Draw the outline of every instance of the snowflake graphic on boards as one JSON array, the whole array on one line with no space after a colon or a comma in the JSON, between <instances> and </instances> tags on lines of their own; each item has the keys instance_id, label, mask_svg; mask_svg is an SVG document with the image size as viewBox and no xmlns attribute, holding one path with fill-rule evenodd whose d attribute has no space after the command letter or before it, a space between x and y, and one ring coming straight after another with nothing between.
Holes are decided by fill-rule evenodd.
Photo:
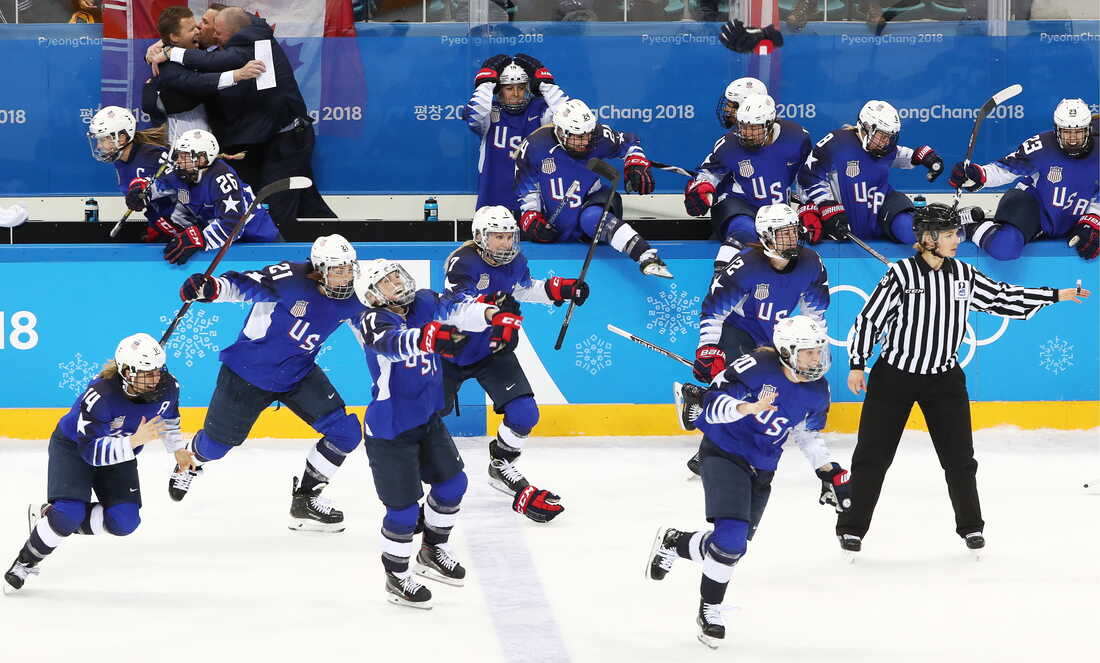
<instances>
[{"instance_id":1,"label":"snowflake graphic on boards","mask_svg":"<svg viewBox=\"0 0 1100 663\"><path fill-rule=\"evenodd\" d=\"M1039 347L1040 366L1053 374L1057 375L1067 370L1074 365L1074 346L1064 339L1056 336Z\"/></svg>"},{"instance_id":2,"label":"snowflake graphic on boards","mask_svg":"<svg viewBox=\"0 0 1100 663\"><path fill-rule=\"evenodd\" d=\"M65 389L75 394L81 393L87 385L98 373L101 367L98 363L84 359L81 353L76 353L71 361L58 363L58 367L61 371L61 376L58 383L58 388Z\"/></svg>"},{"instance_id":3,"label":"snowflake graphic on boards","mask_svg":"<svg viewBox=\"0 0 1100 663\"><path fill-rule=\"evenodd\" d=\"M593 334L590 336L575 344L575 366L593 376L612 365L612 343Z\"/></svg>"},{"instance_id":4,"label":"snowflake graphic on boards","mask_svg":"<svg viewBox=\"0 0 1100 663\"><path fill-rule=\"evenodd\" d=\"M322 364L322 358L329 352L333 349L333 345L325 345L321 347L321 348L315 358L316 364L326 373L330 372L331 369L327 367Z\"/></svg>"},{"instance_id":5,"label":"snowflake graphic on boards","mask_svg":"<svg viewBox=\"0 0 1100 663\"><path fill-rule=\"evenodd\" d=\"M674 343L685 334L697 332L698 326L699 306L702 299L698 296L692 297L672 283L667 290L662 290L657 296L649 296L645 299L651 307L648 312L649 320L646 324L647 329L656 330L659 334L668 336L669 341Z\"/></svg>"},{"instance_id":6,"label":"snowflake graphic on boards","mask_svg":"<svg viewBox=\"0 0 1100 663\"><path fill-rule=\"evenodd\" d=\"M165 350L169 357L183 360L185 366L192 367L197 359L205 359L207 355L217 353L221 349L217 342L218 333L216 327L221 316L208 313L206 309L190 310L179 323L168 342ZM168 315L162 315L159 319L166 329L174 318L175 311Z\"/></svg>"}]
</instances>

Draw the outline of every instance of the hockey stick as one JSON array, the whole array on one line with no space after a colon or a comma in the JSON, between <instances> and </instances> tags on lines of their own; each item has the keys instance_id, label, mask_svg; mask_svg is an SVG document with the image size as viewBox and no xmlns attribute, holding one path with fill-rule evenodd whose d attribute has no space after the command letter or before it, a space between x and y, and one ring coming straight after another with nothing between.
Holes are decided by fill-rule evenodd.
<instances>
[{"instance_id":1,"label":"hockey stick","mask_svg":"<svg viewBox=\"0 0 1100 663\"><path fill-rule=\"evenodd\" d=\"M978 111L969 141L965 158L963 162L963 169L970 165L979 129L984 120L994 108L1021 93L1023 89L1020 84L1013 84L998 92L985 102ZM961 198L962 186L956 188L952 209L953 211L957 210Z\"/></svg>"},{"instance_id":2,"label":"hockey stick","mask_svg":"<svg viewBox=\"0 0 1100 663\"><path fill-rule=\"evenodd\" d=\"M870 254L872 256L889 267L893 265L893 263L880 253L866 243L861 239L853 234L849 231L846 235L847 238Z\"/></svg>"},{"instance_id":3,"label":"hockey stick","mask_svg":"<svg viewBox=\"0 0 1100 663\"><path fill-rule=\"evenodd\" d=\"M135 210L128 209L123 216L113 227L109 233L109 237L112 238L116 237L121 228ZM149 186L151 187L153 183L157 179L163 174L169 165L167 161L160 165L152 178Z\"/></svg>"},{"instance_id":4,"label":"hockey stick","mask_svg":"<svg viewBox=\"0 0 1100 663\"><path fill-rule=\"evenodd\" d=\"M698 171L688 169L678 166L654 161L650 161L650 166L657 169L674 173L685 176L690 178L694 178L698 175Z\"/></svg>"},{"instance_id":5,"label":"hockey stick","mask_svg":"<svg viewBox=\"0 0 1100 663\"><path fill-rule=\"evenodd\" d=\"M301 176L295 176L273 182L261 189L245 212L233 227L226 240L204 273L204 277L210 276L222 259L258 205L273 195L290 190L306 189L312 185L310 178ZM160 339L160 344L163 348L176 327L194 301L186 301L182 306Z\"/></svg>"},{"instance_id":6,"label":"hockey stick","mask_svg":"<svg viewBox=\"0 0 1100 663\"><path fill-rule=\"evenodd\" d=\"M586 276L609 211L614 199L620 176L619 171L605 162L597 158L590 158L586 164L586 168L599 175L611 181L610 193L592 237L583 265L577 280L578 283L584 282ZM576 305L576 301L571 299L568 307L554 347L555 350L560 350Z\"/></svg>"},{"instance_id":7,"label":"hockey stick","mask_svg":"<svg viewBox=\"0 0 1100 663\"><path fill-rule=\"evenodd\" d=\"M694 366L693 362L678 354L645 340L611 324L607 324L607 329L612 332L656 352L681 363L690 368Z\"/></svg>"}]
</instances>

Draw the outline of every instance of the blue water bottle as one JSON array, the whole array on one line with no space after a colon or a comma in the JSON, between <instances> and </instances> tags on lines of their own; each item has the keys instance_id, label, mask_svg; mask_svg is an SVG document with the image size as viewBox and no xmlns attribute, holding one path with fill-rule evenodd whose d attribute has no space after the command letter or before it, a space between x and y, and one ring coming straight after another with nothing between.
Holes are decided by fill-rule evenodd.
<instances>
[{"instance_id":1,"label":"blue water bottle","mask_svg":"<svg viewBox=\"0 0 1100 663\"><path fill-rule=\"evenodd\" d=\"M926 206L927 204L926 198L922 195L918 195L913 198L913 206L918 209Z\"/></svg>"},{"instance_id":2,"label":"blue water bottle","mask_svg":"<svg viewBox=\"0 0 1100 663\"><path fill-rule=\"evenodd\" d=\"M428 221L433 222L438 221L438 206L437 199L433 196L426 198L424 205L424 221Z\"/></svg>"},{"instance_id":3,"label":"blue water bottle","mask_svg":"<svg viewBox=\"0 0 1100 663\"><path fill-rule=\"evenodd\" d=\"M90 223L99 223L99 212L97 199L90 198L85 201L84 210L84 221Z\"/></svg>"}]
</instances>

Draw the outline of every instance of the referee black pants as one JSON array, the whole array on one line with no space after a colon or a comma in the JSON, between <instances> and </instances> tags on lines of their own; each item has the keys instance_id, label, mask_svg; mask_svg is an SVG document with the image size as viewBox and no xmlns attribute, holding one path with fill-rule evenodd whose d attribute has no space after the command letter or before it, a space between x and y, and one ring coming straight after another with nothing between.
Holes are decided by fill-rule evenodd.
<instances>
[{"instance_id":1,"label":"referee black pants","mask_svg":"<svg viewBox=\"0 0 1100 663\"><path fill-rule=\"evenodd\" d=\"M866 535L879 497L886 472L893 461L905 424L915 402L919 405L926 420L931 438L945 477L959 535L982 531L983 527L976 481L977 462L974 456L969 400L964 372L957 366L942 374L926 375L904 372L879 359L871 370L851 467L852 508L838 516L836 534Z\"/></svg>"}]
</instances>

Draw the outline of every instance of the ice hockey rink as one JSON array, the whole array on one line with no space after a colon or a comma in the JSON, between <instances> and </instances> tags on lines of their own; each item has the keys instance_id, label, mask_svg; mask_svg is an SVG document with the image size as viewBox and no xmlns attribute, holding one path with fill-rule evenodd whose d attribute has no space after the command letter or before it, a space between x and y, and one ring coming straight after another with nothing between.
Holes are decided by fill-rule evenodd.
<instances>
[{"instance_id":1,"label":"ice hockey rink","mask_svg":"<svg viewBox=\"0 0 1100 663\"><path fill-rule=\"evenodd\" d=\"M183 503L171 503L165 491L171 459L155 446L139 457L143 487L143 524L129 539L69 536L20 592L0 599L0 659L6 662L357 661L427 660L494 662L855 661L1097 661L1100 614L1100 490L1082 488L1082 482L1100 477L1100 432L1025 431L1005 428L978 432L976 444L988 546L977 562L956 537L945 485L926 434L908 431L887 479L871 532L855 565L846 563L833 536L834 512L817 504L818 483L798 449L788 450L779 468L767 512L745 559L736 567L726 600L727 639L718 651L707 650L694 636L700 569L681 559L662 583L642 577L652 536L659 525L703 529L701 482L685 480L693 437L533 439L520 465L533 483L561 493L567 511L551 524L539 526L510 511L508 500L485 484L486 438L459 439L471 481L452 543L469 571L465 588L431 584L435 609L423 612L386 603L378 549L381 506L375 496L365 454L352 455L327 493L346 514L347 532L332 535L294 533L286 529L291 475L300 471L309 441L253 440L209 468ZM26 537L25 505L45 498L45 444L3 439L0 452L5 479L0 485L0 550L7 566ZM838 460L848 465L855 436L828 436Z\"/></svg>"}]
</instances>

